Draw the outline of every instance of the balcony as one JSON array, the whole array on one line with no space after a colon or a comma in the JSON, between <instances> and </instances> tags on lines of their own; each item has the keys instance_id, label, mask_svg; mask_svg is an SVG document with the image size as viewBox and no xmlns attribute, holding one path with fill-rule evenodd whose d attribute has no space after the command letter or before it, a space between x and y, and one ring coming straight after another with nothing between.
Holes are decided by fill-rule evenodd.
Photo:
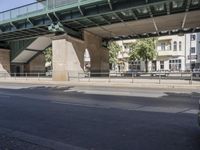
<instances>
[{"instance_id":1,"label":"balcony","mask_svg":"<svg viewBox=\"0 0 200 150\"><path fill-rule=\"evenodd\" d=\"M158 57L159 56L164 56L168 57L168 56L172 57L179 56L184 56L184 51L177 51L167 50L163 51L157 50Z\"/></svg>"}]
</instances>

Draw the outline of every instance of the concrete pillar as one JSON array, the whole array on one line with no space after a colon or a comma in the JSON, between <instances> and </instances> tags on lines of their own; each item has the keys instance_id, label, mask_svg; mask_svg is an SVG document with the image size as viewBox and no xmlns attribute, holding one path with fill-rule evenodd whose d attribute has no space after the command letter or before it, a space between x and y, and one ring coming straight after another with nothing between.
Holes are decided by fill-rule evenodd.
<instances>
[{"instance_id":1,"label":"concrete pillar","mask_svg":"<svg viewBox=\"0 0 200 150\"><path fill-rule=\"evenodd\" d=\"M0 49L0 73L6 75L4 74L9 74L10 72L10 50L4 49Z\"/></svg>"},{"instance_id":2,"label":"concrete pillar","mask_svg":"<svg viewBox=\"0 0 200 150\"><path fill-rule=\"evenodd\" d=\"M53 80L58 81L64 81L69 80L69 75L72 74L72 76L77 76L79 72L83 72L84 70L84 54L86 49L88 50L90 55L91 61L91 72L108 72L109 70L109 61L108 63L109 57L109 53L107 49L102 47L102 39L99 37L87 32L84 32L84 41L67 36L66 37L61 39L53 40L52 44L53 56Z\"/></svg>"},{"instance_id":3,"label":"concrete pillar","mask_svg":"<svg viewBox=\"0 0 200 150\"><path fill-rule=\"evenodd\" d=\"M83 71L84 59L83 57L81 60L81 56L83 56L84 51L79 49L78 44L76 46L75 42L76 41L70 42L65 39L61 39L59 40L53 40L52 44L52 48L53 60L52 59L53 65L53 80L56 81L64 81L69 80L69 74L72 73L77 74L82 71Z\"/></svg>"},{"instance_id":4,"label":"concrete pillar","mask_svg":"<svg viewBox=\"0 0 200 150\"><path fill-rule=\"evenodd\" d=\"M88 50L90 54L91 60L91 72L108 72L109 70L109 52L107 48L103 47L102 46L102 38L99 37L88 32L84 32L84 38L86 47Z\"/></svg>"}]
</instances>

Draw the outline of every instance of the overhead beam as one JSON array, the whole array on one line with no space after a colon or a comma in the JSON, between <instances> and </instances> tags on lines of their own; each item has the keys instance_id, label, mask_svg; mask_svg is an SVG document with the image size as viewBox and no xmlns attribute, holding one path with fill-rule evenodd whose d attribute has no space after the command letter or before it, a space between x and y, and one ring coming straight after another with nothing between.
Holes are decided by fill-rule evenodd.
<instances>
[{"instance_id":1,"label":"overhead beam","mask_svg":"<svg viewBox=\"0 0 200 150\"><path fill-rule=\"evenodd\" d=\"M113 8L111 0L108 0L108 3L110 10L113 10Z\"/></svg>"},{"instance_id":2,"label":"overhead beam","mask_svg":"<svg viewBox=\"0 0 200 150\"><path fill-rule=\"evenodd\" d=\"M170 15L171 13L171 5L170 7L171 2L170 1L165 3L167 12L167 15Z\"/></svg>"},{"instance_id":3,"label":"overhead beam","mask_svg":"<svg viewBox=\"0 0 200 150\"><path fill-rule=\"evenodd\" d=\"M150 6L148 6L147 9L151 18L152 18L152 20L155 30L159 37L160 34L156 23L152 12ZM148 3L148 0L147 1Z\"/></svg>"},{"instance_id":4,"label":"overhead beam","mask_svg":"<svg viewBox=\"0 0 200 150\"><path fill-rule=\"evenodd\" d=\"M185 8L185 13L182 23L181 29L184 29L185 28L185 24L187 19L189 9L191 2L191 0L187 0L186 9Z\"/></svg>"}]
</instances>

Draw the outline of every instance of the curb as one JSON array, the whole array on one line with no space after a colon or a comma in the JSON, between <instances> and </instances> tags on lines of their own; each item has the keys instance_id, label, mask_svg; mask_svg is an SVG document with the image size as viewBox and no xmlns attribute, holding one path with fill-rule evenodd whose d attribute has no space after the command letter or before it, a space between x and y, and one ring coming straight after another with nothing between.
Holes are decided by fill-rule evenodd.
<instances>
[{"instance_id":1,"label":"curb","mask_svg":"<svg viewBox=\"0 0 200 150\"><path fill-rule=\"evenodd\" d=\"M31 81L23 80L9 80L11 81L0 80L0 83L17 84L31 84L38 85L61 86L83 86L100 87L108 87L125 88L154 88L171 89L200 89L200 83L199 85L179 84L170 84L162 83L164 84L152 83L147 83L149 84L143 83L121 83L99 82L84 82L66 81L56 81L38 80Z\"/></svg>"}]
</instances>

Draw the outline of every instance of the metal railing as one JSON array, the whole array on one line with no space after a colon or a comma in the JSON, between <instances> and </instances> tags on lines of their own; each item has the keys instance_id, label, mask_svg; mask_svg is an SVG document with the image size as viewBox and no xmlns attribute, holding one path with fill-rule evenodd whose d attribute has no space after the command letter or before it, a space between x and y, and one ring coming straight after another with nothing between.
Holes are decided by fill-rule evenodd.
<instances>
[{"instance_id":1,"label":"metal railing","mask_svg":"<svg viewBox=\"0 0 200 150\"><path fill-rule=\"evenodd\" d=\"M200 86L200 72L155 72L146 73L144 72L79 72L69 71L65 73L66 77L66 80L68 77L68 81L88 82L117 83L130 83L135 84L133 83L163 84L175 84L173 83L180 84L199 84ZM18 73L1 73L0 71L0 79L3 80L10 80L8 79L15 80L52 80L52 72L46 72ZM60 72L56 72L57 75Z\"/></svg>"},{"instance_id":2,"label":"metal railing","mask_svg":"<svg viewBox=\"0 0 200 150\"><path fill-rule=\"evenodd\" d=\"M66 7L68 8L78 6L82 4L88 3L92 3L94 1L90 0L54 0L45 0L43 1L37 2L26 5L9 10L2 12L0 12L0 24L6 22L18 19L21 19L30 17L34 15L41 14L46 14L47 12L51 12L51 11L60 7ZM100 1L102 0L99 0Z\"/></svg>"},{"instance_id":3,"label":"metal railing","mask_svg":"<svg viewBox=\"0 0 200 150\"><path fill-rule=\"evenodd\" d=\"M31 73L0 73L0 79L7 80L11 79L14 80L38 80L47 79L51 79L52 77L52 75L47 73L39 72L33 72Z\"/></svg>"},{"instance_id":4,"label":"metal railing","mask_svg":"<svg viewBox=\"0 0 200 150\"><path fill-rule=\"evenodd\" d=\"M153 83L160 84L164 83L169 84L167 83L190 84L194 84L192 83L200 84L200 73L190 72L156 72L158 73L152 72L148 73L142 72L109 72L99 73L86 72L82 73L78 73L78 75L76 76L69 76L71 81L76 79L80 82L109 82L128 83Z\"/></svg>"}]
</instances>

